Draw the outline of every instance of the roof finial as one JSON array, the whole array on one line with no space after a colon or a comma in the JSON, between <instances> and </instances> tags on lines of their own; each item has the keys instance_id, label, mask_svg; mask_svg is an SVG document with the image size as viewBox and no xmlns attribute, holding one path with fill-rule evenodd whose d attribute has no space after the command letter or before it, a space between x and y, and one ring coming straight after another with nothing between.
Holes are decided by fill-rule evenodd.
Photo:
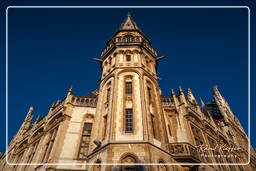
<instances>
[{"instance_id":1,"label":"roof finial","mask_svg":"<svg viewBox=\"0 0 256 171\"><path fill-rule=\"evenodd\" d=\"M29 109L29 110L26 116L25 120L31 120L33 116L32 112L34 111L34 106L30 106Z\"/></svg>"},{"instance_id":2,"label":"roof finial","mask_svg":"<svg viewBox=\"0 0 256 171\"><path fill-rule=\"evenodd\" d=\"M175 93L173 89L171 89L171 95L174 96L175 96Z\"/></svg>"},{"instance_id":3,"label":"roof finial","mask_svg":"<svg viewBox=\"0 0 256 171\"><path fill-rule=\"evenodd\" d=\"M36 119L35 123L38 123L40 121L41 117L41 115L39 113Z\"/></svg>"},{"instance_id":4,"label":"roof finial","mask_svg":"<svg viewBox=\"0 0 256 171\"><path fill-rule=\"evenodd\" d=\"M182 94L183 94L183 90L181 86L179 86L179 93Z\"/></svg>"},{"instance_id":5,"label":"roof finial","mask_svg":"<svg viewBox=\"0 0 256 171\"><path fill-rule=\"evenodd\" d=\"M130 12L128 12L127 15L126 19L123 21L119 29L119 31L122 30L126 30L124 31L131 30L140 30L137 26L135 22L132 18Z\"/></svg>"},{"instance_id":6,"label":"roof finial","mask_svg":"<svg viewBox=\"0 0 256 171\"><path fill-rule=\"evenodd\" d=\"M73 86L72 84L68 90L67 96L72 95L73 91Z\"/></svg>"},{"instance_id":7,"label":"roof finial","mask_svg":"<svg viewBox=\"0 0 256 171\"><path fill-rule=\"evenodd\" d=\"M33 109L34 111L34 106L30 106L29 109L29 113L32 113Z\"/></svg>"},{"instance_id":8,"label":"roof finial","mask_svg":"<svg viewBox=\"0 0 256 171\"><path fill-rule=\"evenodd\" d=\"M216 85L214 86L213 87L214 96L217 103L218 102L220 104L225 105L225 101L221 94L220 93L218 89L220 87Z\"/></svg>"},{"instance_id":9,"label":"roof finial","mask_svg":"<svg viewBox=\"0 0 256 171\"><path fill-rule=\"evenodd\" d=\"M215 94L219 94L219 89L218 91L219 86L217 85L215 85L212 87Z\"/></svg>"},{"instance_id":10,"label":"roof finial","mask_svg":"<svg viewBox=\"0 0 256 171\"><path fill-rule=\"evenodd\" d=\"M201 97L200 96L200 101L201 107L205 106L205 104Z\"/></svg>"},{"instance_id":11,"label":"roof finial","mask_svg":"<svg viewBox=\"0 0 256 171\"><path fill-rule=\"evenodd\" d=\"M50 108L54 108L55 104L55 102L52 103Z\"/></svg>"},{"instance_id":12,"label":"roof finial","mask_svg":"<svg viewBox=\"0 0 256 171\"><path fill-rule=\"evenodd\" d=\"M188 88L187 92L187 96L190 101L196 100L195 99L195 98L190 88Z\"/></svg>"},{"instance_id":13,"label":"roof finial","mask_svg":"<svg viewBox=\"0 0 256 171\"><path fill-rule=\"evenodd\" d=\"M186 104L186 99L182 88L181 87L180 85L179 87L179 94L180 102Z\"/></svg>"},{"instance_id":14,"label":"roof finial","mask_svg":"<svg viewBox=\"0 0 256 171\"><path fill-rule=\"evenodd\" d=\"M68 92L72 92L73 88L73 85L71 85L68 91Z\"/></svg>"}]
</instances>

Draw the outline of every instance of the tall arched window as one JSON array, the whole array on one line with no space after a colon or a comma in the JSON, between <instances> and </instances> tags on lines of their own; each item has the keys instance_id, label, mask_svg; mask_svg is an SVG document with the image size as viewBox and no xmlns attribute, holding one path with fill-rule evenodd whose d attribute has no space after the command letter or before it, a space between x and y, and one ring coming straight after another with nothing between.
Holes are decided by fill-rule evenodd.
<instances>
[{"instance_id":1,"label":"tall arched window","mask_svg":"<svg viewBox=\"0 0 256 171\"><path fill-rule=\"evenodd\" d=\"M132 108L126 108L125 111L125 131L126 133L130 133L133 132L133 112Z\"/></svg>"},{"instance_id":2,"label":"tall arched window","mask_svg":"<svg viewBox=\"0 0 256 171\"><path fill-rule=\"evenodd\" d=\"M111 92L111 82L109 82L106 86L106 90L105 101L104 99L105 103L104 101L105 105L106 109L109 105Z\"/></svg>"},{"instance_id":3,"label":"tall arched window","mask_svg":"<svg viewBox=\"0 0 256 171\"><path fill-rule=\"evenodd\" d=\"M152 98L152 91L151 87L147 87L148 99L149 103L151 104L153 99Z\"/></svg>"},{"instance_id":4,"label":"tall arched window","mask_svg":"<svg viewBox=\"0 0 256 171\"><path fill-rule=\"evenodd\" d=\"M124 95L125 99L124 104L125 107L124 112L124 129L125 133L132 133L134 131L133 116L133 105L132 107L133 101L132 95L133 93L133 81L132 76L125 76L124 87Z\"/></svg>"},{"instance_id":5,"label":"tall arched window","mask_svg":"<svg viewBox=\"0 0 256 171\"><path fill-rule=\"evenodd\" d=\"M86 123L88 122L84 123L81 137L80 146L78 156L79 159L85 159L87 155L89 144L91 133L92 127L92 123Z\"/></svg>"},{"instance_id":6,"label":"tall arched window","mask_svg":"<svg viewBox=\"0 0 256 171\"><path fill-rule=\"evenodd\" d=\"M151 120L152 129L152 133L155 139L157 136L157 132L156 123L156 119L154 115L152 114L150 114Z\"/></svg>"},{"instance_id":7,"label":"tall arched window","mask_svg":"<svg viewBox=\"0 0 256 171\"><path fill-rule=\"evenodd\" d=\"M106 136L107 130L107 120L108 116L106 113L103 117L103 135L102 139L104 140Z\"/></svg>"}]
</instances>

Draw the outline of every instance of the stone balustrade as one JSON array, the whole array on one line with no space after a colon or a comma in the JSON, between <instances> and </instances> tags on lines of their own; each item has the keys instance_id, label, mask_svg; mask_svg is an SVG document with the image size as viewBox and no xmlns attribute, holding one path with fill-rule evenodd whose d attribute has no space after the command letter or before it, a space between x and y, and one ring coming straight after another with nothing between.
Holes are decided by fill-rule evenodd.
<instances>
[{"instance_id":1,"label":"stone balustrade","mask_svg":"<svg viewBox=\"0 0 256 171\"><path fill-rule=\"evenodd\" d=\"M184 161L190 158L192 160L198 160L199 162L200 158L199 154L196 148L190 144L188 143L170 143L169 145L170 149L170 153L174 156L174 158L182 160L184 160Z\"/></svg>"},{"instance_id":2,"label":"stone balustrade","mask_svg":"<svg viewBox=\"0 0 256 171\"><path fill-rule=\"evenodd\" d=\"M163 107L171 107L175 106L171 99L172 98L161 98L161 103Z\"/></svg>"},{"instance_id":3,"label":"stone balustrade","mask_svg":"<svg viewBox=\"0 0 256 171\"><path fill-rule=\"evenodd\" d=\"M71 101L72 104L75 105L83 106L88 107L96 107L97 101L97 99L95 98L86 98L82 97L74 96Z\"/></svg>"},{"instance_id":4,"label":"stone balustrade","mask_svg":"<svg viewBox=\"0 0 256 171\"><path fill-rule=\"evenodd\" d=\"M125 36L123 37L117 37L110 43L109 43L107 47L102 51L101 56L103 56L113 47L115 46L113 45L120 45L124 44L127 45L132 44L130 45L137 44L141 44L148 50L153 54L156 56L157 56L157 52L152 48L150 44L141 37L139 36Z\"/></svg>"}]
</instances>

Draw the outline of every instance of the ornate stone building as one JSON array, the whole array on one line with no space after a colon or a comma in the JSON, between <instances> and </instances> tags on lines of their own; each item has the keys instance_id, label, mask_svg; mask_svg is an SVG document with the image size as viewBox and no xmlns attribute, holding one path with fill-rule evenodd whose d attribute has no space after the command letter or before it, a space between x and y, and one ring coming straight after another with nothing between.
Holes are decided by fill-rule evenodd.
<instances>
[{"instance_id":1,"label":"ornate stone building","mask_svg":"<svg viewBox=\"0 0 256 171\"><path fill-rule=\"evenodd\" d=\"M102 52L100 58L93 58L101 63L102 75L99 89L82 96L77 96L72 93L72 88L68 89L67 97L52 104L47 114L43 118L39 117L32 123L34 107L30 107L26 117L18 132L10 142L8 150L8 165L5 161L6 154L2 154L0 170L10 171L51 170L66 170L79 171L83 170L96 171L119 171L145 170L160 171L171 171L190 170L251 171L256 170L255 163L256 163L255 152L248 142L247 136L239 121L233 113L227 102L220 93L217 86L213 87L214 100L206 105L201 99L200 105L189 88L185 93L180 86L177 95L172 89L169 96L162 95L158 84L157 69L157 62L164 56L158 56L150 41L137 26L129 14L118 30L107 43L107 47ZM251 151L251 164L239 165L235 164L231 165L198 165L203 163L248 163L248 147ZM34 165L14 165L10 163L31 163ZM106 163L119 163L124 165L106 165ZM143 163L154 163L159 165L143 165ZM98 165L83 165L87 163L95 163ZM176 165L165 165L170 162ZM197 165L185 165L193 163Z\"/></svg>"}]
</instances>

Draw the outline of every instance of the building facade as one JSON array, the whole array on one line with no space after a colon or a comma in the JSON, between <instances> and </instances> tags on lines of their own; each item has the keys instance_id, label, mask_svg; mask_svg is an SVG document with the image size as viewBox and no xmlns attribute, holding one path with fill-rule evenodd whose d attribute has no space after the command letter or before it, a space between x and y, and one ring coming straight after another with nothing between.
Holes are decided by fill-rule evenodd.
<instances>
[{"instance_id":1,"label":"building facade","mask_svg":"<svg viewBox=\"0 0 256 171\"><path fill-rule=\"evenodd\" d=\"M102 74L99 88L83 96L77 96L73 94L71 86L66 97L52 104L47 114L42 118L38 117L32 122L34 108L30 107L26 117L18 132L11 141L8 148L8 156L4 152L1 157L0 170L27 171L33 170L40 171L68 170L77 171L85 170L94 171L131 171L135 170L170 171L190 170L251 171L256 170L256 155L248 140L247 136L239 121L233 113L224 97L220 93L217 86L213 87L214 100L206 105L200 98L200 105L189 88L185 93L180 86L177 95L172 88L169 95L163 95L158 83L157 68L157 63L164 56L158 56L150 41L137 26L129 13L118 30L107 43L107 47L102 52L100 58L93 58L101 64ZM30 163L35 165L15 165L11 163ZM106 165L106 163L119 163L119 165ZM249 153L250 149L250 163L247 165ZM211 165L206 163L215 163L224 165ZM157 165L144 165L148 163L154 163ZM95 165L84 165L89 163L95 163ZM171 162L176 165L166 165ZM232 163L230 166L224 164ZM240 165L234 163L245 163Z\"/></svg>"}]
</instances>

